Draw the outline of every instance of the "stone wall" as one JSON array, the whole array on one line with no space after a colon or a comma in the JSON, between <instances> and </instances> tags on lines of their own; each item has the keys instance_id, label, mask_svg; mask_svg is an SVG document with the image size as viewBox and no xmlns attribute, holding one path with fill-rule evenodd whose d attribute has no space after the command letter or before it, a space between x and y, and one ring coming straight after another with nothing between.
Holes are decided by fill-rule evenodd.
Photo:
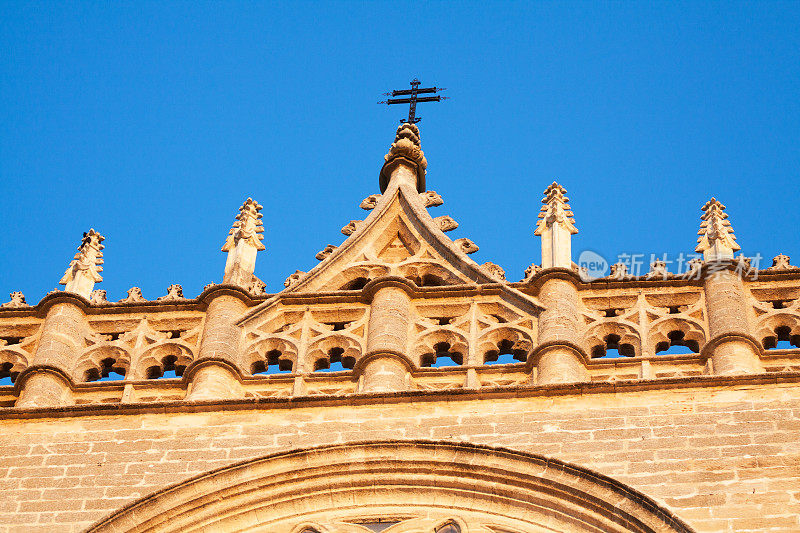
<instances>
[{"instance_id":1,"label":"stone wall","mask_svg":"<svg viewBox=\"0 0 800 533\"><path fill-rule=\"evenodd\" d=\"M595 470L643 492L676 513L698 531L796 531L800 529L800 393L796 383L761 383L741 377L717 385L620 392L548 393L547 387L513 391L366 395L348 402L319 398L298 398L284 402L234 400L221 402L159 404L151 406L78 406L52 410L26 410L0 420L0 494L0 532L79 531L142 496L210 470L283 450L368 440L421 439L478 443L549 456Z\"/></svg>"}]
</instances>

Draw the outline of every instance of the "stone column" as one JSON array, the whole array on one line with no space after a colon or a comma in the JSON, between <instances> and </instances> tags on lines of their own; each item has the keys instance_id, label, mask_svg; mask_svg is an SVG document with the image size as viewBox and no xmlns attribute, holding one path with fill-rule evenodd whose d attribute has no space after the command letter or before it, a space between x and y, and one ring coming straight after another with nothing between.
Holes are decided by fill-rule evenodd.
<instances>
[{"instance_id":1,"label":"stone column","mask_svg":"<svg viewBox=\"0 0 800 533\"><path fill-rule=\"evenodd\" d=\"M410 306L411 298L404 288L390 285L378 288L372 298L367 337L367 347L365 361L360 378L362 392L395 391L406 389L409 366L405 358L410 317Z\"/></svg>"},{"instance_id":2,"label":"stone column","mask_svg":"<svg viewBox=\"0 0 800 533\"><path fill-rule=\"evenodd\" d=\"M579 349L580 317L578 310L578 292L574 281L553 277L544 281L538 296L545 308L539 316L539 347L536 351L537 384L549 384L587 381L587 372Z\"/></svg>"},{"instance_id":3,"label":"stone column","mask_svg":"<svg viewBox=\"0 0 800 533\"><path fill-rule=\"evenodd\" d=\"M230 366L236 367L241 336L241 330L235 323L246 312L247 306L240 298L227 294L220 294L211 300L208 306L199 353L198 362L205 362L193 375L186 399L191 400L233 398L242 397L244 393L240 381Z\"/></svg>"},{"instance_id":4,"label":"stone column","mask_svg":"<svg viewBox=\"0 0 800 533\"><path fill-rule=\"evenodd\" d=\"M733 374L763 372L759 359L760 346L750 333L748 314L748 303L742 279L734 271L734 253L740 249L724 206L716 198L711 198L702 208L701 226L698 232L698 244L694 251L703 253L705 264L703 269L704 287L711 338L703 352L711 351L710 357L714 374Z\"/></svg>"},{"instance_id":5,"label":"stone column","mask_svg":"<svg viewBox=\"0 0 800 533\"><path fill-rule=\"evenodd\" d=\"M714 374L738 374L763 372L758 353L750 332L747 307L748 303L742 279L728 268L711 274L706 272L704 287L711 339L711 360Z\"/></svg>"},{"instance_id":6,"label":"stone column","mask_svg":"<svg viewBox=\"0 0 800 533\"><path fill-rule=\"evenodd\" d=\"M66 302L60 302L52 305L47 312L38 346L31 365L31 369L42 368L25 379L18 399L15 405L19 407L52 407L73 404L72 395L68 381L60 374L52 369L58 369L68 375L77 361L83 332L88 327L84 313L77 304Z\"/></svg>"}]
</instances>

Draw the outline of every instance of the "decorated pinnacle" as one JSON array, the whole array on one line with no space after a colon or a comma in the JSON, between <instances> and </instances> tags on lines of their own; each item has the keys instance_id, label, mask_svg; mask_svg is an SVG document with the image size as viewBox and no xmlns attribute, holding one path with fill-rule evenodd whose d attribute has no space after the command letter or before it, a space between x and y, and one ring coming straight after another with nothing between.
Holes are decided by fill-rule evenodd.
<instances>
[{"instance_id":1,"label":"decorated pinnacle","mask_svg":"<svg viewBox=\"0 0 800 533\"><path fill-rule=\"evenodd\" d=\"M398 127L395 140L391 146L389 151L385 156L385 162L380 173L380 184L381 192L385 191L391 177L392 171L398 159L402 158L413 163L416 168L417 177L416 182L417 189L422 193L425 189L425 174L427 166L427 161L421 148L420 135L419 129L415 124L405 123Z\"/></svg>"},{"instance_id":2,"label":"decorated pinnacle","mask_svg":"<svg viewBox=\"0 0 800 533\"><path fill-rule=\"evenodd\" d=\"M542 261L542 268L562 268L571 269L572 265L571 254L571 235L579 232L575 226L573 215L565 189L559 183L554 182L545 189L536 229L534 234L541 237Z\"/></svg>"},{"instance_id":3,"label":"decorated pinnacle","mask_svg":"<svg viewBox=\"0 0 800 533\"><path fill-rule=\"evenodd\" d=\"M228 252L224 276L224 282L239 285L243 287L249 287L252 281L257 251L266 249L262 242L264 231L261 212L262 206L249 197L240 208L228 237L222 249L223 252Z\"/></svg>"},{"instance_id":4,"label":"decorated pinnacle","mask_svg":"<svg viewBox=\"0 0 800 533\"><path fill-rule=\"evenodd\" d=\"M564 225L571 235L578 233L569 203L569 199L566 195L566 189L554 181L552 184L545 189L542 204L538 218L537 227L534 234L540 236L545 227L558 223Z\"/></svg>"},{"instance_id":5,"label":"decorated pinnacle","mask_svg":"<svg viewBox=\"0 0 800 533\"><path fill-rule=\"evenodd\" d=\"M261 241L263 240L263 223L261 219L263 216L260 212L263 207L251 198L248 198L240 208L228 237L222 249L223 253L229 251L238 245L240 241L244 240L247 244L254 247L258 250L264 250L265 247Z\"/></svg>"},{"instance_id":6,"label":"decorated pinnacle","mask_svg":"<svg viewBox=\"0 0 800 533\"><path fill-rule=\"evenodd\" d=\"M92 229L84 233L81 245L59 283L66 286L65 291L78 294L89 299L95 283L99 282L103 279L99 273L103 270L103 250L105 246L101 244L105 237L104 237Z\"/></svg>"},{"instance_id":7,"label":"decorated pinnacle","mask_svg":"<svg viewBox=\"0 0 800 533\"><path fill-rule=\"evenodd\" d=\"M724 212L725 206L712 197L703 207L702 223L698 232L698 244L695 251L703 253L705 260L732 259L735 252L741 249L736 240L728 215Z\"/></svg>"}]
</instances>

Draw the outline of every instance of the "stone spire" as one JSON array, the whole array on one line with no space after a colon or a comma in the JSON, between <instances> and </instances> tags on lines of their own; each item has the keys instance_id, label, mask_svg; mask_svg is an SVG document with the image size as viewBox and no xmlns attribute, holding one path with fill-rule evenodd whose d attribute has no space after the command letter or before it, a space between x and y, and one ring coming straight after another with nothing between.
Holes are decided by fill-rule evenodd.
<instances>
[{"instance_id":1,"label":"stone spire","mask_svg":"<svg viewBox=\"0 0 800 533\"><path fill-rule=\"evenodd\" d=\"M736 240L728 215L724 212L725 206L712 197L703 207L702 223L698 232L698 244L695 251L703 253L705 261L710 261L724 259L732 259L735 252L741 249Z\"/></svg>"},{"instance_id":2,"label":"stone spire","mask_svg":"<svg viewBox=\"0 0 800 533\"><path fill-rule=\"evenodd\" d=\"M554 181L544 192L543 205L538 216L539 220L534 234L541 237L542 255L542 268L572 268L571 249L571 235L578 233L569 202L569 198L565 196L566 190Z\"/></svg>"},{"instance_id":3,"label":"stone spire","mask_svg":"<svg viewBox=\"0 0 800 533\"><path fill-rule=\"evenodd\" d=\"M257 251L266 249L263 243L263 226L261 210L262 206L249 197L241 207L231 230L222 250L228 253L223 282L242 286L246 288L252 283Z\"/></svg>"},{"instance_id":4,"label":"stone spire","mask_svg":"<svg viewBox=\"0 0 800 533\"><path fill-rule=\"evenodd\" d=\"M97 233L93 228L83 234L83 238L77 252L59 283L66 286L64 291L75 293L89 299L95 283L99 282L103 279L99 273L103 270L103 250L105 246L101 244L105 237Z\"/></svg>"},{"instance_id":5,"label":"stone spire","mask_svg":"<svg viewBox=\"0 0 800 533\"><path fill-rule=\"evenodd\" d=\"M424 192L426 188L425 181L427 162L421 147L419 128L415 124L405 123L398 127L395 140L385 158L385 162L379 174L380 188L381 192L385 191L396 168L403 163L414 171L416 175L416 187L419 192Z\"/></svg>"}]
</instances>

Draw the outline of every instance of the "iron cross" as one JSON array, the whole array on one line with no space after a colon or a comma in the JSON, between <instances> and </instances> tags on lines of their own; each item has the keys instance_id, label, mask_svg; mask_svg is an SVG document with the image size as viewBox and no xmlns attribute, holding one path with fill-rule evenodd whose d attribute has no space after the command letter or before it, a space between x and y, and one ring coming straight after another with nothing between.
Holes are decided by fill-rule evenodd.
<instances>
[{"instance_id":1,"label":"iron cross","mask_svg":"<svg viewBox=\"0 0 800 533\"><path fill-rule=\"evenodd\" d=\"M441 92L445 88L430 87L432 88L418 88L421 83L416 77L410 83L412 88L409 90L395 90L390 93L384 93L385 96L409 96L406 98L391 98L377 103L390 105L395 104L410 104L408 118L399 120L402 123L417 123L422 119L416 116L416 104L420 102L430 102L443 100L448 98L443 96L418 97L419 94L427 94Z\"/></svg>"}]
</instances>

